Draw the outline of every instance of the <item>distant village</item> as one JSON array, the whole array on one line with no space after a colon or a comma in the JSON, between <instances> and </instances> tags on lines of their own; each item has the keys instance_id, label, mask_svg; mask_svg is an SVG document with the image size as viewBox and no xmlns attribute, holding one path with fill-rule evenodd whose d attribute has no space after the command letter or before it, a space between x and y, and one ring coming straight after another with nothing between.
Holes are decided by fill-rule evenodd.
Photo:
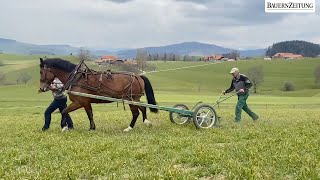
<instances>
[{"instance_id":1,"label":"distant village","mask_svg":"<svg viewBox=\"0 0 320 180\"><path fill-rule=\"evenodd\" d=\"M120 59L116 56L110 55L104 55L106 56L101 56L101 58L96 60L95 59L95 63L99 65L110 64L120 64L133 65L137 65L137 61L134 59Z\"/></svg>"},{"instance_id":2,"label":"distant village","mask_svg":"<svg viewBox=\"0 0 320 180\"><path fill-rule=\"evenodd\" d=\"M95 60L95 63L99 65L116 64L136 65L137 65L137 60L134 58L123 59L116 57L118 56L110 55L105 55ZM264 60L274 60L279 59L277 60L286 59L284 60L291 59L302 59L305 57L304 56L300 54L288 53L276 53L276 54L270 57L264 57ZM234 58L225 57L224 55L220 54L213 54L215 55L211 55L200 57L199 56L198 61L232 61L241 60L238 57Z\"/></svg>"}]
</instances>

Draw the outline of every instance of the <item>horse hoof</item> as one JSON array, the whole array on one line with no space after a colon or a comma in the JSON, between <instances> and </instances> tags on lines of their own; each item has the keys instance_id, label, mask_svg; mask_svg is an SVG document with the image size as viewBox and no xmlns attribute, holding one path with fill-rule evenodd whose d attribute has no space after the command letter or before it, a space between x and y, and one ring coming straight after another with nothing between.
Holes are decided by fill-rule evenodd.
<instances>
[{"instance_id":1,"label":"horse hoof","mask_svg":"<svg viewBox=\"0 0 320 180\"><path fill-rule=\"evenodd\" d=\"M63 132L68 130L68 127L66 126L62 128L62 132Z\"/></svg>"},{"instance_id":2,"label":"horse hoof","mask_svg":"<svg viewBox=\"0 0 320 180\"><path fill-rule=\"evenodd\" d=\"M42 130L43 132L48 130L50 128L43 127Z\"/></svg>"},{"instance_id":3,"label":"horse hoof","mask_svg":"<svg viewBox=\"0 0 320 180\"><path fill-rule=\"evenodd\" d=\"M89 131L95 131L95 128L90 128Z\"/></svg>"},{"instance_id":4,"label":"horse hoof","mask_svg":"<svg viewBox=\"0 0 320 180\"><path fill-rule=\"evenodd\" d=\"M124 132L128 132L132 130L133 128L129 126L128 128L124 129Z\"/></svg>"},{"instance_id":5,"label":"horse hoof","mask_svg":"<svg viewBox=\"0 0 320 180\"><path fill-rule=\"evenodd\" d=\"M149 120L145 119L144 124L149 127L152 127L152 124Z\"/></svg>"}]
</instances>

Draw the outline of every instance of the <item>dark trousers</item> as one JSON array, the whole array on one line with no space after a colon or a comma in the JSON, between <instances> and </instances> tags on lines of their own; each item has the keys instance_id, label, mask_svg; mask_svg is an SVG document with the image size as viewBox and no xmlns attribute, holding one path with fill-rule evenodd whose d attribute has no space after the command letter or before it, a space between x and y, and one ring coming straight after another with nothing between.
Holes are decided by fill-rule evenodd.
<instances>
[{"instance_id":1,"label":"dark trousers","mask_svg":"<svg viewBox=\"0 0 320 180\"><path fill-rule=\"evenodd\" d=\"M67 106L67 97L59 99L54 99L53 101L46 110L45 113L45 123L44 128L46 128L46 129L50 127L51 119L51 115L55 110L59 108L60 114ZM69 128L73 128L73 123L71 118L69 114L66 115L66 120L68 127Z\"/></svg>"},{"instance_id":2,"label":"dark trousers","mask_svg":"<svg viewBox=\"0 0 320 180\"><path fill-rule=\"evenodd\" d=\"M253 120L256 120L258 117L255 113L251 111L251 110L248 106L246 102L247 98L248 100L249 93L244 94L246 95L238 95L238 100L235 110L235 121L238 122L241 120L241 113L243 109Z\"/></svg>"}]
</instances>

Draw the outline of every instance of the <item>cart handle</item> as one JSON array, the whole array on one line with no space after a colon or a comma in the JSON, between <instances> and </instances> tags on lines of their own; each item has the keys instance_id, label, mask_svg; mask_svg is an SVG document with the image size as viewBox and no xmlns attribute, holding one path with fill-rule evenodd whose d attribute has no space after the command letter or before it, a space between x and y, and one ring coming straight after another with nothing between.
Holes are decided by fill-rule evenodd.
<instances>
[{"instance_id":1,"label":"cart handle","mask_svg":"<svg viewBox=\"0 0 320 180\"><path fill-rule=\"evenodd\" d=\"M233 94L229 96L224 98L225 99L220 100L223 94L222 92L221 94L218 99L217 99L215 104L213 106L219 105L220 103L238 94L240 92L237 92L233 93Z\"/></svg>"}]
</instances>

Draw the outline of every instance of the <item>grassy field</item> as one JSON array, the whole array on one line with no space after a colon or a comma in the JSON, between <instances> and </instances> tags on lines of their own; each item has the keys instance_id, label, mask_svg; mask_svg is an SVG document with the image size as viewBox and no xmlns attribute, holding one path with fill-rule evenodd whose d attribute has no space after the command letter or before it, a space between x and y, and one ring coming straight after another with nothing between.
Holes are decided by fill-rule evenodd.
<instances>
[{"instance_id":1,"label":"grassy field","mask_svg":"<svg viewBox=\"0 0 320 180\"><path fill-rule=\"evenodd\" d=\"M262 66L264 73L264 81L258 89L259 94L263 94L281 96L313 96L318 94L320 90L315 87L314 78L314 70L316 66L320 64L320 59L304 59L306 60L274 61L267 61L259 60L251 61L229 62L217 63L219 64L202 62L194 63L189 65L185 62L181 62L177 63L173 62L157 62L155 63L160 71L156 73L151 73L148 75L155 83L156 90L165 91L174 91L206 93L220 92L230 86L231 77L228 73L232 67L238 67L242 73L246 73L249 68L253 66ZM296 87L296 91L292 92L284 92L280 90L284 82L289 81L294 83ZM161 70L167 69L171 67L174 68L178 66L183 67L200 65L201 63L207 65L193 68L172 70L170 71L165 71L161 72Z\"/></svg>"},{"instance_id":2,"label":"grassy field","mask_svg":"<svg viewBox=\"0 0 320 180\"><path fill-rule=\"evenodd\" d=\"M278 106L272 107L251 106L262 118L254 124L245 114L241 123L237 124L233 122L233 108L228 106L217 109L218 113L222 116L220 127L208 130L196 130L193 124L179 126L171 124L168 118L168 113L149 114L149 119L154 123L152 128L144 126L139 119L134 130L128 134L121 131L127 127L130 121L130 112L123 110L121 106L117 109L115 104L94 106L94 115L98 130L94 132L88 132L89 123L83 110L71 113L76 129L69 132L61 133L59 125L60 115L54 113L50 131L43 133L39 130L43 124L43 114L45 107L29 108L17 101L15 105L21 107L17 109L7 107L0 108L0 133L2 137L0 144L1 148L0 152L0 177L6 179L66 179L112 179L166 179L170 178L177 179L196 178L213 179L320 179L320 153L318 146L320 142L319 131L320 124L318 118L320 113L319 106L311 108L307 106L291 108ZM44 104L49 102L38 102L33 105Z\"/></svg>"},{"instance_id":3,"label":"grassy field","mask_svg":"<svg viewBox=\"0 0 320 180\"><path fill-rule=\"evenodd\" d=\"M319 87L316 87L314 81L314 68L320 64L320 59L306 59L302 60L292 60L268 61L258 60L234 62L211 63L205 62L152 62L156 67L158 72L147 72L147 75L153 84L156 91L163 92L179 92L207 94L218 93L230 86L230 81L231 77L228 73L231 68L235 66L239 68L242 73L246 73L249 68L255 66L262 66L264 73L264 81L258 89L260 95L287 96L308 97L315 96L319 96ZM38 65L40 54L38 57L34 56L0 55L0 60L6 65L1 67L0 68L0 72L5 73L8 82L15 82L18 76L23 72L30 74L33 78L31 83L38 84L39 74L39 69ZM284 92L281 90L283 83L289 81L295 84L296 90L292 92ZM61 57L76 63L75 57L73 56ZM88 63L91 67L97 67L92 63Z\"/></svg>"},{"instance_id":4,"label":"grassy field","mask_svg":"<svg viewBox=\"0 0 320 180\"><path fill-rule=\"evenodd\" d=\"M2 73L6 74L6 82L11 83L15 83L18 76L22 73L26 73L32 76L31 83L35 85L36 86L38 85L39 75L39 58L42 57L42 58L46 55L25 55L5 54L0 54L0 62L2 62L4 66L0 66L0 73ZM79 61L73 56L67 56L63 57L59 57L73 62L76 63ZM47 56L50 57L56 57L54 56Z\"/></svg>"},{"instance_id":5,"label":"grassy field","mask_svg":"<svg viewBox=\"0 0 320 180\"><path fill-rule=\"evenodd\" d=\"M203 62L188 63L184 62L156 62L157 70L165 70L184 67L197 66L193 68L165 71L147 74L154 86L157 102L161 105L172 106L177 103L183 103L192 108L198 100L213 104L222 90L229 85L230 77L227 73L231 67L237 66L244 71L252 65L263 65L265 72L265 81L257 95L252 94L249 98L248 103L252 109L260 115L259 122L253 122L244 112L242 121L238 123L233 122L233 116L236 97L232 98L215 108L221 117L218 128L203 130L196 130L194 124L175 125L170 122L167 111L156 114L148 113L149 119L153 123L153 127L146 127L139 118L133 131L126 133L122 132L129 124L131 120L131 114L126 104L126 112L121 104L93 105L94 116L97 127L96 132L88 131L89 123L83 109L71 113L75 126L74 131L60 132L60 123L61 114L54 113L50 129L46 132L40 132L43 125L43 113L52 99L52 95L48 93L37 94L39 79L38 59L28 58L11 55L8 57L0 57L0 61L5 62L7 79L14 81L16 75L24 71L32 74L33 78L31 82L25 85L0 86L0 162L0 179L320 179L320 152L319 148L320 140L320 102L319 89L313 88L313 68L319 64L319 60L290 61L272 62L265 61L245 62L229 62L202 66ZM297 91L291 92L282 92L278 89L282 81L293 80L297 87ZM17 69L13 68L14 64L20 65Z\"/></svg>"}]
</instances>

